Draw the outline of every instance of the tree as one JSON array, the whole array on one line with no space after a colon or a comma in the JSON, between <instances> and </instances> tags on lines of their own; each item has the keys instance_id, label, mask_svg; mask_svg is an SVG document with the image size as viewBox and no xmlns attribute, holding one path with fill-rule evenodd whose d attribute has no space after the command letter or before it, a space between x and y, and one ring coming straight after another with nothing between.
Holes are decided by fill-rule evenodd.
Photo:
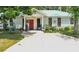
<instances>
[{"instance_id":1,"label":"tree","mask_svg":"<svg viewBox=\"0 0 79 59\"><path fill-rule=\"evenodd\" d=\"M31 15L32 14L31 7L27 6L20 6L19 8L22 13L24 14Z\"/></svg>"},{"instance_id":2,"label":"tree","mask_svg":"<svg viewBox=\"0 0 79 59\"><path fill-rule=\"evenodd\" d=\"M30 7L35 8L39 10L58 10L58 7L60 6L32 6Z\"/></svg>"},{"instance_id":3,"label":"tree","mask_svg":"<svg viewBox=\"0 0 79 59\"><path fill-rule=\"evenodd\" d=\"M4 12L4 14L6 18L6 19L10 20L10 26L13 26L13 19L17 17L15 16L17 16L21 13L20 12L18 7L7 7Z\"/></svg>"},{"instance_id":4,"label":"tree","mask_svg":"<svg viewBox=\"0 0 79 59\"><path fill-rule=\"evenodd\" d=\"M4 31L5 30L7 30L7 24L8 26L7 22L7 18L6 20L5 17L3 13L1 13L0 20L3 24Z\"/></svg>"},{"instance_id":5,"label":"tree","mask_svg":"<svg viewBox=\"0 0 79 59\"><path fill-rule=\"evenodd\" d=\"M74 20L74 33L77 34L78 32L78 25L79 13L79 7L77 6L59 6L59 10L67 12L69 12Z\"/></svg>"},{"instance_id":6,"label":"tree","mask_svg":"<svg viewBox=\"0 0 79 59\"><path fill-rule=\"evenodd\" d=\"M58 6L58 10L67 12L69 10L70 6Z\"/></svg>"},{"instance_id":7,"label":"tree","mask_svg":"<svg viewBox=\"0 0 79 59\"><path fill-rule=\"evenodd\" d=\"M19 10L18 7L13 7L9 6L9 8L7 5L6 7L2 7L1 13L2 11L3 15L1 15L1 19L3 20L3 26L5 30L6 30L8 23L7 25L7 20L11 21L9 22L11 27L12 26L13 27L14 26L13 19L17 17L16 16L20 15L19 14ZM13 28L12 29L13 31Z\"/></svg>"},{"instance_id":8,"label":"tree","mask_svg":"<svg viewBox=\"0 0 79 59\"><path fill-rule=\"evenodd\" d=\"M77 6L71 6L70 8L69 6L69 11L71 14L74 20L74 33L77 34L78 32L78 25L79 13L79 7Z\"/></svg>"},{"instance_id":9,"label":"tree","mask_svg":"<svg viewBox=\"0 0 79 59\"><path fill-rule=\"evenodd\" d=\"M2 18L0 20L3 21L4 24L7 23L7 20L11 21L10 22L10 26L13 26L13 19L17 17L16 16L20 15L20 11L21 12L24 14L32 15L30 14L32 14L31 9L30 7L26 6L4 6L2 7L1 5L0 9L0 13L3 13L0 18ZM5 28L4 27L4 29L5 29Z\"/></svg>"}]
</instances>

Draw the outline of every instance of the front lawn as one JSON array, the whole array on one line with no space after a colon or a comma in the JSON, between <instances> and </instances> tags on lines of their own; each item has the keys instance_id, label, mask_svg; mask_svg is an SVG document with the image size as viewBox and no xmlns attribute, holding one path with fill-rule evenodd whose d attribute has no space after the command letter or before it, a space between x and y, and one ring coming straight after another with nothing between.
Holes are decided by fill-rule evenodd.
<instances>
[{"instance_id":1,"label":"front lawn","mask_svg":"<svg viewBox=\"0 0 79 59\"><path fill-rule=\"evenodd\" d=\"M22 33L14 32L16 33L4 32L0 32L0 52L4 51L8 48L16 43L22 39L24 37L20 34Z\"/></svg>"}]
</instances>

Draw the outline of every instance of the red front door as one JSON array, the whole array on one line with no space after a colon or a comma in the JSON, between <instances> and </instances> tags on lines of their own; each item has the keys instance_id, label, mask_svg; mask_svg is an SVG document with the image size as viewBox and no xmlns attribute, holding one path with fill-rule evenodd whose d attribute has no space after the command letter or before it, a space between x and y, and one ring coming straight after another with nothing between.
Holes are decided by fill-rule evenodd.
<instances>
[{"instance_id":1,"label":"red front door","mask_svg":"<svg viewBox=\"0 0 79 59\"><path fill-rule=\"evenodd\" d=\"M29 29L32 30L34 29L34 20L29 20Z\"/></svg>"}]
</instances>

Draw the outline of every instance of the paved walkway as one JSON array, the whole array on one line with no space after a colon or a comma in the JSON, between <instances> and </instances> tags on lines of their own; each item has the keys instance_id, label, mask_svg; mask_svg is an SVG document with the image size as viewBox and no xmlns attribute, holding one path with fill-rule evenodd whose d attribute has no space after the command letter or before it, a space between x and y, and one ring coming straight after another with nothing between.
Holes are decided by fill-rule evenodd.
<instances>
[{"instance_id":1,"label":"paved walkway","mask_svg":"<svg viewBox=\"0 0 79 59\"><path fill-rule=\"evenodd\" d=\"M79 41L78 40L74 40L74 38L72 38L62 35L58 33L44 33L41 31L31 31L29 32L34 34L32 35L31 35L27 37L26 37L21 41L9 48L4 52L63 52L63 51L65 52L68 51L66 52L70 51L68 52L73 51L79 51Z\"/></svg>"}]
</instances>

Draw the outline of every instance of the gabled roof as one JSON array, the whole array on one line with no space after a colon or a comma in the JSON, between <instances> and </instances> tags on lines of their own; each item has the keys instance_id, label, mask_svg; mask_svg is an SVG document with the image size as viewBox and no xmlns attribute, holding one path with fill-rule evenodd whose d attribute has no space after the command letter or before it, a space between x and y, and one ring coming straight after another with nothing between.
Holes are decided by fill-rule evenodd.
<instances>
[{"instance_id":1,"label":"gabled roof","mask_svg":"<svg viewBox=\"0 0 79 59\"><path fill-rule=\"evenodd\" d=\"M71 14L70 13L57 10L38 10L34 8L32 10L37 12L45 16L50 16L48 17L53 16L59 17L62 16L63 18L63 16L67 17L71 17Z\"/></svg>"},{"instance_id":2,"label":"gabled roof","mask_svg":"<svg viewBox=\"0 0 79 59\"><path fill-rule=\"evenodd\" d=\"M61 16L65 16L70 17L72 15L67 12L60 11L56 10L39 10L40 13L42 13L47 16L59 16L57 17Z\"/></svg>"}]
</instances>

